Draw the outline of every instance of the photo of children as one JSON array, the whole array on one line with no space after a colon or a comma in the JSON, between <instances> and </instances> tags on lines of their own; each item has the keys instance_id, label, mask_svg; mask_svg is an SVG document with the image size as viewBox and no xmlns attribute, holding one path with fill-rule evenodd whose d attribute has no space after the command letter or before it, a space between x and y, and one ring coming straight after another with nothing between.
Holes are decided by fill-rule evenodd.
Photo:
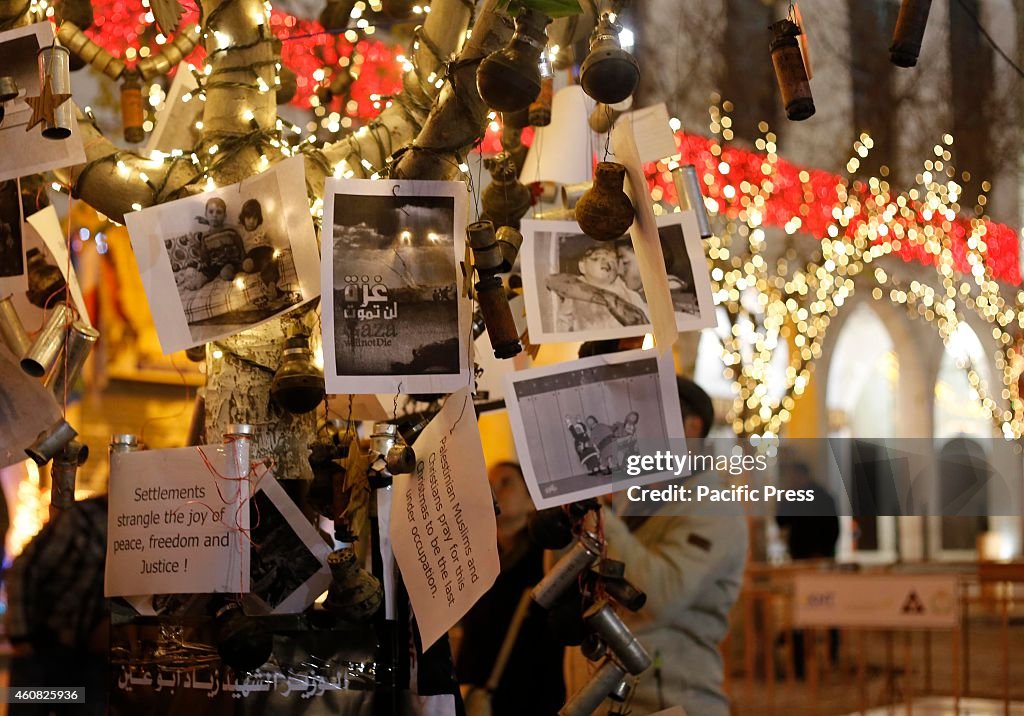
<instances>
[{"instance_id":1,"label":"photo of children","mask_svg":"<svg viewBox=\"0 0 1024 716\"><path fill-rule=\"evenodd\" d=\"M238 332L274 317L318 295L317 269L319 254L312 225L301 162L286 160L269 171L237 184L129 214L126 219L165 354ZM165 299L172 287L178 301L170 302Z\"/></svg>"},{"instance_id":2,"label":"photo of children","mask_svg":"<svg viewBox=\"0 0 1024 716\"><path fill-rule=\"evenodd\" d=\"M653 351L630 351L515 372L507 377L506 399L516 447L532 498L539 509L607 493L626 485L645 484L660 479L657 472L631 477L625 473L629 456L683 446L682 422L671 354L659 358ZM642 446L638 436L645 436Z\"/></svg>"},{"instance_id":3,"label":"photo of children","mask_svg":"<svg viewBox=\"0 0 1024 716\"><path fill-rule=\"evenodd\" d=\"M524 289L531 340L537 343L625 338L652 332L647 301L636 252L629 235L612 242L599 242L583 234L574 221L527 221L522 225L525 239L522 258ZM691 211L658 217L659 235L678 331L693 330L714 325L715 319L710 283L698 229Z\"/></svg>"}]
</instances>

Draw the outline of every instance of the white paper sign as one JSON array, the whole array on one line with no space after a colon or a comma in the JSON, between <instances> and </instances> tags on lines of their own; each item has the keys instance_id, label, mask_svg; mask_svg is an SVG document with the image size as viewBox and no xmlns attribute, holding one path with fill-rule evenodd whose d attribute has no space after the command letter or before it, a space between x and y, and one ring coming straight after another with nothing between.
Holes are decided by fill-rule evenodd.
<instances>
[{"instance_id":1,"label":"white paper sign","mask_svg":"<svg viewBox=\"0 0 1024 716\"><path fill-rule=\"evenodd\" d=\"M906 629L911 628L954 628L959 620L959 585L957 575L869 575L847 574L796 574L793 620L796 627L849 627Z\"/></svg>"},{"instance_id":2,"label":"white paper sign","mask_svg":"<svg viewBox=\"0 0 1024 716\"><path fill-rule=\"evenodd\" d=\"M198 84L186 62L180 62L177 67L176 73L163 103L156 114L154 131L150 135L145 147L146 151L152 154L157 151L168 154L174 149L189 150L195 146L199 138L199 132L195 127L195 122L201 118L204 103L196 97ZM190 96L187 102L183 100L186 95Z\"/></svg>"},{"instance_id":3,"label":"white paper sign","mask_svg":"<svg viewBox=\"0 0 1024 716\"><path fill-rule=\"evenodd\" d=\"M597 145L589 128L587 120L595 105L594 100L587 96L579 85L570 85L559 90L553 95L551 124L536 129L534 139L523 165L520 180L524 185L540 181L550 181L562 184L571 184L589 181L592 177L593 157Z\"/></svg>"},{"instance_id":4,"label":"white paper sign","mask_svg":"<svg viewBox=\"0 0 1024 716\"><path fill-rule=\"evenodd\" d=\"M644 163L655 162L678 153L673 132L669 123L669 115L665 103L655 105L634 111L623 116L620 120L632 126L634 136L640 161Z\"/></svg>"},{"instance_id":5,"label":"white paper sign","mask_svg":"<svg viewBox=\"0 0 1024 716\"><path fill-rule=\"evenodd\" d=\"M249 481L238 473L247 472L247 466L240 466L233 450L219 445L115 454L111 456L105 596L180 593L249 592Z\"/></svg>"},{"instance_id":6,"label":"white paper sign","mask_svg":"<svg viewBox=\"0 0 1024 716\"><path fill-rule=\"evenodd\" d=\"M496 540L496 524L479 431L468 389L463 389L449 397L443 408L414 443L418 463L414 474L397 476L394 482L390 532L393 551L408 592L418 626L423 650L427 649L463 616L492 585L500 570Z\"/></svg>"}]
</instances>

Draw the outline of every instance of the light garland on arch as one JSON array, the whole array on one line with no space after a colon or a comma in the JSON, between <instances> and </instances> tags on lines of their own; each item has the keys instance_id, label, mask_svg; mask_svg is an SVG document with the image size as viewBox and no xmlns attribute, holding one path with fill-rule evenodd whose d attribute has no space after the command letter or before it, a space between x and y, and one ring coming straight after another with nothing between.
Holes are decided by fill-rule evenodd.
<instances>
[{"instance_id":1,"label":"light garland on arch","mask_svg":"<svg viewBox=\"0 0 1024 716\"><path fill-rule=\"evenodd\" d=\"M732 148L723 140L731 134L727 105L711 109L712 140L677 134L680 154L653 167L652 198L675 203L670 171L681 161L697 165L706 189L706 205L722 231L705 242L716 301L729 323L719 331L725 375L737 389L729 419L736 433L777 435L791 417L797 397L804 393L831 321L864 281L874 281L873 298L888 298L932 323L945 342L955 333L962 311L972 311L991 326L998 348L994 360L1004 385L996 397L973 366L964 367L982 406L1006 438L1020 439L1024 433L1024 406L1020 385L1024 359L1024 290L1007 299L1000 294L1008 286L1020 283L1016 231L984 217L985 196L980 197L972 218L961 217L961 188L950 165L952 137L946 134L917 179L919 186L897 195L884 179L850 180L823 172L798 169L778 157L775 136L763 122L757 145L763 154ZM935 268L935 284L914 280L905 287L877 262L891 255ZM847 169L853 173L874 144L866 134L857 140ZM809 256L797 250L794 238L799 231L821 239ZM772 365L783 350L788 354L783 387L774 386ZM766 231L773 226L784 230L782 250L768 249Z\"/></svg>"}]
</instances>

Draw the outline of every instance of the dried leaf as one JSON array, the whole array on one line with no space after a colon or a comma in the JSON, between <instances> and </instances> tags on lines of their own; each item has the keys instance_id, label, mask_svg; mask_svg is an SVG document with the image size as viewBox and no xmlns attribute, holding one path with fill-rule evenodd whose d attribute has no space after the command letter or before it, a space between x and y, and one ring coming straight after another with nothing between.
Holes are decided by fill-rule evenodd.
<instances>
[{"instance_id":1,"label":"dried leaf","mask_svg":"<svg viewBox=\"0 0 1024 716\"><path fill-rule=\"evenodd\" d=\"M183 13L183 7L178 0L151 0L150 5L157 24L159 28L164 35L170 35L177 30Z\"/></svg>"}]
</instances>

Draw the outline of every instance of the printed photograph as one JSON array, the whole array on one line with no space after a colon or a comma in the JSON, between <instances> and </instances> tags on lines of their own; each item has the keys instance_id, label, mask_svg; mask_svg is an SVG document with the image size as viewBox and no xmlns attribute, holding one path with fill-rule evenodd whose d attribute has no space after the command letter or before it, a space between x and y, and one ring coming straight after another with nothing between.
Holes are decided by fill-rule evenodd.
<instances>
[{"instance_id":1,"label":"printed photograph","mask_svg":"<svg viewBox=\"0 0 1024 716\"><path fill-rule=\"evenodd\" d=\"M3 75L13 77L19 89L18 97L5 103L4 115L0 124L0 143L5 148L0 154L0 181L85 162L85 155L76 119L72 118L72 133L68 138L59 140L47 139L41 135L42 124L26 132L31 116L31 109L25 97L40 95L40 87L37 54L41 47L49 47L53 42L53 29L49 21L29 25L0 33L0 69Z\"/></svg>"},{"instance_id":2,"label":"printed photograph","mask_svg":"<svg viewBox=\"0 0 1024 716\"><path fill-rule=\"evenodd\" d=\"M449 392L468 383L468 334L460 329L468 312L459 291L459 267L465 244L465 186L457 182L388 182L338 179L326 187L324 227L331 227L330 242L324 242L322 275L325 289L330 286L331 301L325 301L323 323L328 392L332 393L403 392Z\"/></svg>"},{"instance_id":3,"label":"printed photograph","mask_svg":"<svg viewBox=\"0 0 1024 716\"><path fill-rule=\"evenodd\" d=\"M318 253L305 190L304 169L293 159L242 183L129 214L126 219L165 354L245 330L293 308L317 295L316 276Z\"/></svg>"},{"instance_id":4,"label":"printed photograph","mask_svg":"<svg viewBox=\"0 0 1024 716\"><path fill-rule=\"evenodd\" d=\"M22 225L22 205L19 187L17 180L0 181L0 298L17 291L23 291L27 289L26 267Z\"/></svg>"},{"instance_id":5,"label":"printed photograph","mask_svg":"<svg viewBox=\"0 0 1024 716\"><path fill-rule=\"evenodd\" d=\"M636 251L628 234L615 241L607 242L597 241L582 233L574 221L524 221L523 281L531 340L537 343L594 340L640 336L653 331ZM676 213L658 218L659 234L677 327L681 332L715 325L715 321L710 283L696 221L691 213Z\"/></svg>"},{"instance_id":6,"label":"printed photograph","mask_svg":"<svg viewBox=\"0 0 1024 716\"><path fill-rule=\"evenodd\" d=\"M630 485L644 484L668 477L665 473L653 472L633 477L625 474L628 457L668 448L668 441L684 438L671 354L658 358L653 351L630 351L513 373L507 379L506 399L516 445L530 493L538 510L622 489Z\"/></svg>"},{"instance_id":7,"label":"printed photograph","mask_svg":"<svg viewBox=\"0 0 1024 716\"><path fill-rule=\"evenodd\" d=\"M324 567L297 534L265 492L261 490L254 495L250 503L251 546L250 551L250 593L261 600L272 610L276 609L283 601Z\"/></svg>"}]
</instances>

